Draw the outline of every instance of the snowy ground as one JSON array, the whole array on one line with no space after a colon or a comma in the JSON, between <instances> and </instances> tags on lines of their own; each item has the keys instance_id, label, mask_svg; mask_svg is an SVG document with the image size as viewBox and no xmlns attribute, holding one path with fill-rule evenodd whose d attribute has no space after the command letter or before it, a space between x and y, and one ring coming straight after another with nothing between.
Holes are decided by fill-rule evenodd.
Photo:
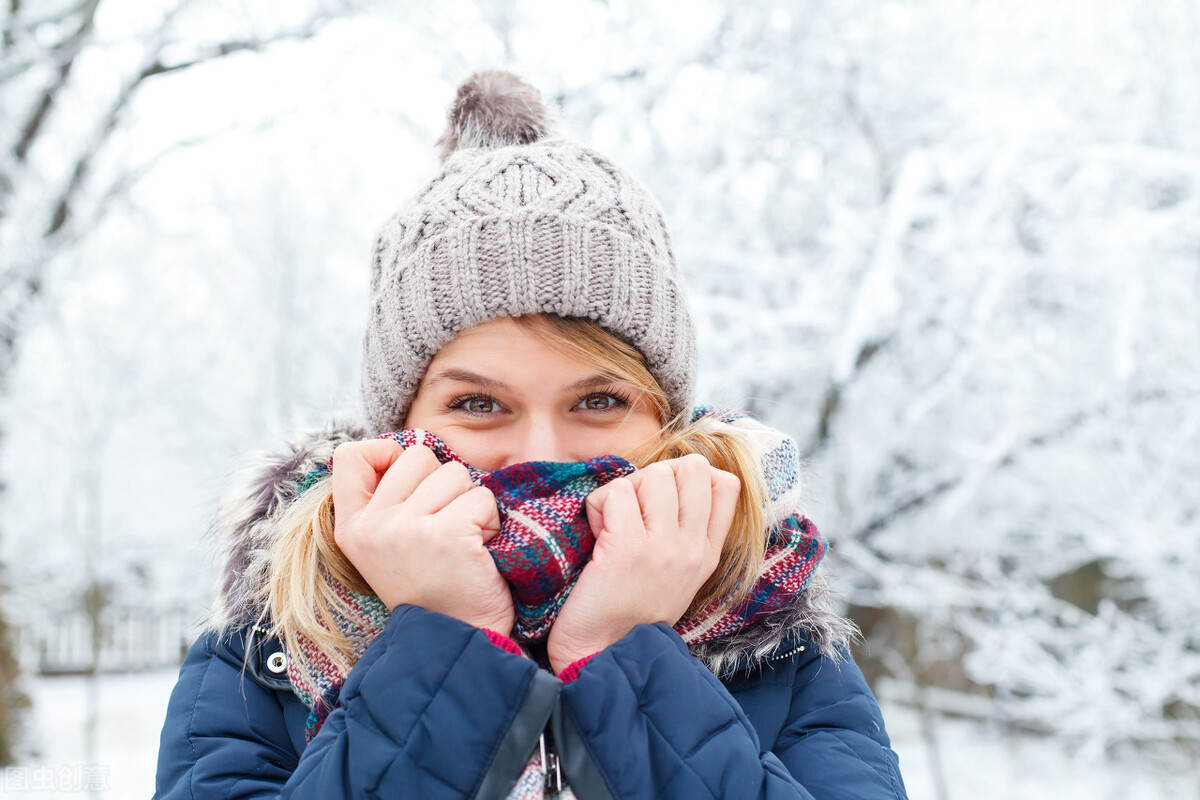
<instances>
[{"instance_id":1,"label":"snowy ground","mask_svg":"<svg viewBox=\"0 0 1200 800\"><path fill-rule=\"evenodd\" d=\"M99 745L93 761L86 755L83 735L87 702L87 679L78 677L38 678L30 686L33 704L29 745L34 753L23 764L5 769L0 784L0 797L40 800L62 797L98 797L107 800L130 800L152 796L158 737L176 670L101 677Z\"/></svg>"},{"instance_id":2,"label":"snowy ground","mask_svg":"<svg viewBox=\"0 0 1200 800\"><path fill-rule=\"evenodd\" d=\"M1057 744L1040 739L1015 739L974 723L956 720L940 720L936 728L947 784L945 798L940 797L915 715L903 707L887 706L885 713L912 800L1052 800L1107 800L1176 800L1200 797L1200 765L1153 765L1134 757L1099 762L1073 756ZM107 676L101 680L100 747L92 763L85 756L83 738L86 681L77 677L37 679L33 685L33 755L23 764L0 772L0 797L34 800L89 796L117 800L152 796L157 742L167 699L175 679L174 670L133 675Z\"/></svg>"}]
</instances>

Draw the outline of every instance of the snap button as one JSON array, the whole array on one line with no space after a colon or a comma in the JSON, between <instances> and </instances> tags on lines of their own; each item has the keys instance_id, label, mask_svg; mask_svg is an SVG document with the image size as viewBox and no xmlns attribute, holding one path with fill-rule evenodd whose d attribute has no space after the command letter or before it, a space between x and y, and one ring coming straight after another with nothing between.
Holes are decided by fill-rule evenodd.
<instances>
[{"instance_id":1,"label":"snap button","mask_svg":"<svg viewBox=\"0 0 1200 800\"><path fill-rule=\"evenodd\" d=\"M283 651L276 651L269 656L267 660L267 667L273 673L280 674L286 671L287 667L287 661Z\"/></svg>"}]
</instances>

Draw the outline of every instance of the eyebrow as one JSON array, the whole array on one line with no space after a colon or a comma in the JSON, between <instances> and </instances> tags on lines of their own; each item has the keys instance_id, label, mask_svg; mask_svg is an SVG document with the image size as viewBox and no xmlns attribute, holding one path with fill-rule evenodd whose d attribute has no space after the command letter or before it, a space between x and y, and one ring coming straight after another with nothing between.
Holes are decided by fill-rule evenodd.
<instances>
[{"instance_id":1,"label":"eyebrow","mask_svg":"<svg viewBox=\"0 0 1200 800\"><path fill-rule=\"evenodd\" d=\"M430 377L426 386L431 387L442 381L452 381L473 384L492 390L508 390L507 384L493 378L468 370L456 368L450 368L440 371Z\"/></svg>"},{"instance_id":2,"label":"eyebrow","mask_svg":"<svg viewBox=\"0 0 1200 800\"><path fill-rule=\"evenodd\" d=\"M511 388L507 384L492 377L466 369L456 368L450 368L436 372L430 377L426 385L430 388L443 381L452 381L476 385L491 391L505 391ZM576 392L589 390L611 386L622 381L610 375L596 374L580 380L564 388L568 391Z\"/></svg>"}]
</instances>

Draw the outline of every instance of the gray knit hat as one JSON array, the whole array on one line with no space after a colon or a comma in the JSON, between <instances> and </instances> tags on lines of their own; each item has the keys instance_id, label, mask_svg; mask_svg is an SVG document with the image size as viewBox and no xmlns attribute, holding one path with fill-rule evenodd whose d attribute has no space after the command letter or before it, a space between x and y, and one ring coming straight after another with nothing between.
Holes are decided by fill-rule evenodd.
<instances>
[{"instance_id":1,"label":"gray knit hat","mask_svg":"<svg viewBox=\"0 0 1200 800\"><path fill-rule=\"evenodd\" d=\"M651 371L667 395L673 414L691 408L696 359L695 334L662 212L650 194L629 175L596 152L553 134L551 116L536 90L508 72L479 72L460 87L441 143L443 171L383 226L374 249L368 325L363 344L362 387L368 422L376 433L400 428L431 358L459 332L494 318L539 313L588 318L632 343L646 358Z\"/></svg>"}]
</instances>

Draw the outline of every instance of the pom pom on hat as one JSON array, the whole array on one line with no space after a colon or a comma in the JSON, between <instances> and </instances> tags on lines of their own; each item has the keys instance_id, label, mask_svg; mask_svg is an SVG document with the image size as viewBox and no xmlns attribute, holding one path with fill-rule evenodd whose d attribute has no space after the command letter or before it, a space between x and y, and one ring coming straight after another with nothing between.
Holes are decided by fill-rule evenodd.
<instances>
[{"instance_id":1,"label":"pom pom on hat","mask_svg":"<svg viewBox=\"0 0 1200 800\"><path fill-rule=\"evenodd\" d=\"M636 347L668 399L672 416L690 411L696 364L695 333L662 211L644 186L604 156L558 133L556 121L538 91L510 72L488 71L472 75L458 90L440 146L445 169L382 226L373 251L369 322L363 343L362 394L369 427L376 434L403 428L413 399L433 357L461 331L498 317L543 314L590 319Z\"/></svg>"},{"instance_id":2,"label":"pom pom on hat","mask_svg":"<svg viewBox=\"0 0 1200 800\"><path fill-rule=\"evenodd\" d=\"M436 144L441 147L440 161L444 162L457 150L469 148L490 148L533 143L546 136L553 126L551 114L537 90L512 73L500 70L489 70L476 73L459 87L456 99L450 111L448 127Z\"/></svg>"}]
</instances>

